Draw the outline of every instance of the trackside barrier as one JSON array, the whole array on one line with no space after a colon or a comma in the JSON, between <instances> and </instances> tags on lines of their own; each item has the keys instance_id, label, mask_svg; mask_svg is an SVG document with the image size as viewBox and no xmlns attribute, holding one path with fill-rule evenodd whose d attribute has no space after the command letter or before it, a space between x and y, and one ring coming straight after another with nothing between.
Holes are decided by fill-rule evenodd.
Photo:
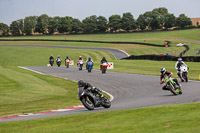
<instances>
[{"instance_id":1,"label":"trackside barrier","mask_svg":"<svg viewBox=\"0 0 200 133\"><path fill-rule=\"evenodd\" d=\"M114 69L114 63L112 62L108 62L108 66L107 69Z\"/></svg>"},{"instance_id":2,"label":"trackside barrier","mask_svg":"<svg viewBox=\"0 0 200 133\"><path fill-rule=\"evenodd\" d=\"M137 56L131 55L131 56L123 58L121 59L132 60L148 60L163 61L177 61L179 57L167 55L143 55ZM181 57L183 61L192 62L200 62L200 56L183 56L185 57Z\"/></svg>"}]
</instances>

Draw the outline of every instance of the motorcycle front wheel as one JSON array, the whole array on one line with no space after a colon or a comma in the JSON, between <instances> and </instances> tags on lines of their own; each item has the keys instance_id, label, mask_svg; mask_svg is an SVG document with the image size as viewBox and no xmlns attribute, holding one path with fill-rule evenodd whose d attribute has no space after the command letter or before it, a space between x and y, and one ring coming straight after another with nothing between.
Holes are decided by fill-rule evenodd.
<instances>
[{"instance_id":1,"label":"motorcycle front wheel","mask_svg":"<svg viewBox=\"0 0 200 133\"><path fill-rule=\"evenodd\" d=\"M179 94L177 93L176 90L172 84L170 83L168 87L169 87L170 91L175 95Z\"/></svg>"},{"instance_id":2,"label":"motorcycle front wheel","mask_svg":"<svg viewBox=\"0 0 200 133\"><path fill-rule=\"evenodd\" d=\"M85 107L86 108L89 110L94 110L94 105L91 100L87 97L85 97L81 99L81 101Z\"/></svg>"}]
</instances>

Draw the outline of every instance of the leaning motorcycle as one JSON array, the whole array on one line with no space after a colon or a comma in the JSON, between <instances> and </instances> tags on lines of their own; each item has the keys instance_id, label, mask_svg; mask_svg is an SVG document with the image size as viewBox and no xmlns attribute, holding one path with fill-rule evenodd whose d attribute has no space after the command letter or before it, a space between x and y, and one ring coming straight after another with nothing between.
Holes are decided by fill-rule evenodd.
<instances>
[{"instance_id":1,"label":"leaning motorcycle","mask_svg":"<svg viewBox=\"0 0 200 133\"><path fill-rule=\"evenodd\" d=\"M91 71L93 67L93 62L92 61L88 61L87 66L87 68L85 68L89 71L87 72L91 72Z\"/></svg>"},{"instance_id":2,"label":"leaning motorcycle","mask_svg":"<svg viewBox=\"0 0 200 133\"><path fill-rule=\"evenodd\" d=\"M65 64L67 69L68 67L69 69L69 66L70 60L68 59L67 58Z\"/></svg>"},{"instance_id":3,"label":"leaning motorcycle","mask_svg":"<svg viewBox=\"0 0 200 133\"><path fill-rule=\"evenodd\" d=\"M79 87L78 90L78 96L80 101L81 101L85 108L87 108L89 110L95 110L93 109L99 107L110 108L111 104L111 103L108 99L108 98L104 96L102 97L100 97L97 93L93 93L89 91L88 92L84 90L84 87Z\"/></svg>"},{"instance_id":4,"label":"leaning motorcycle","mask_svg":"<svg viewBox=\"0 0 200 133\"><path fill-rule=\"evenodd\" d=\"M181 91L180 86L177 85L175 81L172 80L174 79L170 78L172 77L166 76L163 81L166 85L169 90L170 92L171 90L171 93L175 95L182 94L182 89Z\"/></svg>"},{"instance_id":5,"label":"leaning motorcycle","mask_svg":"<svg viewBox=\"0 0 200 133\"><path fill-rule=\"evenodd\" d=\"M101 69L102 73L106 73L107 67L108 67L108 63L104 62L103 64L102 62Z\"/></svg>"},{"instance_id":6,"label":"leaning motorcycle","mask_svg":"<svg viewBox=\"0 0 200 133\"><path fill-rule=\"evenodd\" d=\"M183 65L181 66L180 67L180 74L182 74L182 77L185 82L188 82L188 67L187 67Z\"/></svg>"},{"instance_id":7,"label":"leaning motorcycle","mask_svg":"<svg viewBox=\"0 0 200 133\"><path fill-rule=\"evenodd\" d=\"M81 60L79 60L78 66L80 71L81 69L82 71L82 69L84 62Z\"/></svg>"}]
</instances>

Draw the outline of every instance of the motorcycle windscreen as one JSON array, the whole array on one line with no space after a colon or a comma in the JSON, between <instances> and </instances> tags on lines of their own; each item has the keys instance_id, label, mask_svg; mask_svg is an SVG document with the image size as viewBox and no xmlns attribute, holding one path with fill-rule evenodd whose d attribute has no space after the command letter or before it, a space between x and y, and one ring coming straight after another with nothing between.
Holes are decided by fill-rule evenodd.
<instances>
[{"instance_id":1,"label":"motorcycle windscreen","mask_svg":"<svg viewBox=\"0 0 200 133\"><path fill-rule=\"evenodd\" d=\"M78 95L80 98L81 95L84 91L84 87L79 87L78 90Z\"/></svg>"}]
</instances>

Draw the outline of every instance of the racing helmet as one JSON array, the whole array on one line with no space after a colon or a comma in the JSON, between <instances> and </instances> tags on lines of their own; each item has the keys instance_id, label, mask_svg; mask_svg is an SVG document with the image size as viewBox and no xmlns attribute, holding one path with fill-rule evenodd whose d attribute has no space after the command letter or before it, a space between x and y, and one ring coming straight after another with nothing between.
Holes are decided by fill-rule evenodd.
<instances>
[{"instance_id":1,"label":"racing helmet","mask_svg":"<svg viewBox=\"0 0 200 133\"><path fill-rule=\"evenodd\" d=\"M79 80L78 83L79 88L80 87L84 87L86 84L86 82L82 80Z\"/></svg>"},{"instance_id":2,"label":"racing helmet","mask_svg":"<svg viewBox=\"0 0 200 133\"><path fill-rule=\"evenodd\" d=\"M163 75L166 71L166 69L165 68L161 68L160 71Z\"/></svg>"},{"instance_id":3,"label":"racing helmet","mask_svg":"<svg viewBox=\"0 0 200 133\"><path fill-rule=\"evenodd\" d=\"M182 61L182 58L178 58L178 61Z\"/></svg>"}]
</instances>

